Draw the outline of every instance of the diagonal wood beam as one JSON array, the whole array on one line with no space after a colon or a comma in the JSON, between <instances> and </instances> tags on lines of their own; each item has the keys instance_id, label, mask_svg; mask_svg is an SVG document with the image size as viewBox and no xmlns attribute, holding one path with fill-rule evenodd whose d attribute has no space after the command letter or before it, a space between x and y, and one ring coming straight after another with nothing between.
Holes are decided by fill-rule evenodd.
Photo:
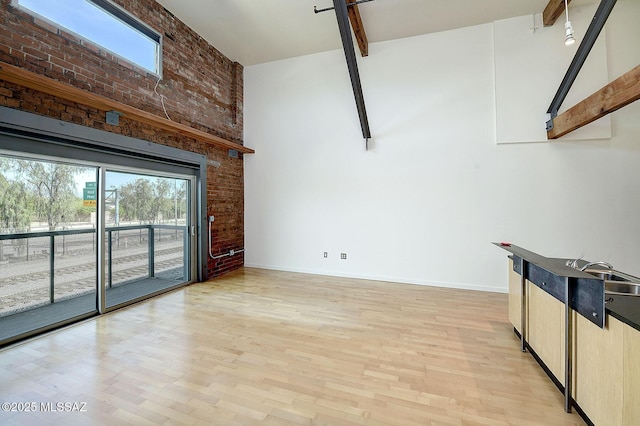
<instances>
[{"instance_id":1,"label":"diagonal wood beam","mask_svg":"<svg viewBox=\"0 0 640 426\"><path fill-rule=\"evenodd\" d=\"M345 0L345 4L352 4L347 8L350 22L361 53L361 56L364 57L368 56L368 42L357 4L353 4L351 0Z\"/></svg>"},{"instance_id":2,"label":"diagonal wood beam","mask_svg":"<svg viewBox=\"0 0 640 426\"><path fill-rule=\"evenodd\" d=\"M639 99L640 99L640 64L617 79L602 88L585 99L553 119L553 128L547 132L548 139L556 139L621 108Z\"/></svg>"},{"instance_id":3,"label":"diagonal wood beam","mask_svg":"<svg viewBox=\"0 0 640 426\"><path fill-rule=\"evenodd\" d=\"M543 26L552 26L556 21L565 11L565 7L564 0L550 0L543 12ZM567 0L567 4L570 3L571 0Z\"/></svg>"}]
</instances>

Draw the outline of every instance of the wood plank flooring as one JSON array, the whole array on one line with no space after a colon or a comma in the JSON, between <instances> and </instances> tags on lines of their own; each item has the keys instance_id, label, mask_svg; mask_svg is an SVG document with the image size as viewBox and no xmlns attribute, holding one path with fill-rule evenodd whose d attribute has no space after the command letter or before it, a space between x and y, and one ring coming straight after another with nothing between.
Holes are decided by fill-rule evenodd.
<instances>
[{"instance_id":1,"label":"wood plank flooring","mask_svg":"<svg viewBox=\"0 0 640 426\"><path fill-rule=\"evenodd\" d=\"M562 396L529 354L522 354L507 318L507 295L271 271L245 268L215 280L193 285L0 351L0 402L35 402L36 412L0 412L0 425L72 424L77 425L449 425L584 425L576 414L564 414ZM83 411L44 411L47 403L80 403L66 407Z\"/></svg>"}]
</instances>

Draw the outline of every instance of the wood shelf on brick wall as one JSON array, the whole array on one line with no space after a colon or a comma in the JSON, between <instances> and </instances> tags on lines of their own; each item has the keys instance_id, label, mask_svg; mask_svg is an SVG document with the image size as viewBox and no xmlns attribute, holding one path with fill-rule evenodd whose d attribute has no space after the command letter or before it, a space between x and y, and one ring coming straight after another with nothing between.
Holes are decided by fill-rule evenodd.
<instances>
[{"instance_id":1,"label":"wood shelf on brick wall","mask_svg":"<svg viewBox=\"0 0 640 426\"><path fill-rule=\"evenodd\" d=\"M254 150L211 134L190 127L107 98L52 79L0 61L0 79L61 98L104 111L116 111L123 117L143 123L166 131L193 138L221 148L232 149L242 153L254 153Z\"/></svg>"}]
</instances>

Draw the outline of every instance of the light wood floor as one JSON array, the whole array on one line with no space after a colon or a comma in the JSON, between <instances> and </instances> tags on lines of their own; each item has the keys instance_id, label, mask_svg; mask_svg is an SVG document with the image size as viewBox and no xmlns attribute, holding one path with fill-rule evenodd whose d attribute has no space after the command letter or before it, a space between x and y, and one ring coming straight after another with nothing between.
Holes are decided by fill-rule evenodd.
<instances>
[{"instance_id":1,"label":"light wood floor","mask_svg":"<svg viewBox=\"0 0 640 426\"><path fill-rule=\"evenodd\" d=\"M584 425L576 414L564 414L562 396L529 354L522 354L507 318L507 295L249 269L243 269L210 282L197 284L0 351L0 402L36 402L39 412L23 413L0 412L0 424L35 425L39 424L228 425L274 424L338 425ZM87 403L83 412L41 412L40 402Z\"/></svg>"}]
</instances>

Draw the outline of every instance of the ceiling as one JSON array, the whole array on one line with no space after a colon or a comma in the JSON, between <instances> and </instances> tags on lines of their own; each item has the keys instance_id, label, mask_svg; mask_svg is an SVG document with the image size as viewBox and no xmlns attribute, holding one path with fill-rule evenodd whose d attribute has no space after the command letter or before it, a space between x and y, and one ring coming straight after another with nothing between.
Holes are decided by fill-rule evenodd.
<instances>
[{"instance_id":1,"label":"ceiling","mask_svg":"<svg viewBox=\"0 0 640 426\"><path fill-rule=\"evenodd\" d=\"M246 66L282 59L338 49L342 47L334 11L314 14L314 6L320 9L334 5L331 0L156 0L230 59ZM358 6L368 40L373 43L492 22L496 20L542 12L549 0L375 0ZM598 0L572 0L569 8L594 3Z\"/></svg>"}]
</instances>

